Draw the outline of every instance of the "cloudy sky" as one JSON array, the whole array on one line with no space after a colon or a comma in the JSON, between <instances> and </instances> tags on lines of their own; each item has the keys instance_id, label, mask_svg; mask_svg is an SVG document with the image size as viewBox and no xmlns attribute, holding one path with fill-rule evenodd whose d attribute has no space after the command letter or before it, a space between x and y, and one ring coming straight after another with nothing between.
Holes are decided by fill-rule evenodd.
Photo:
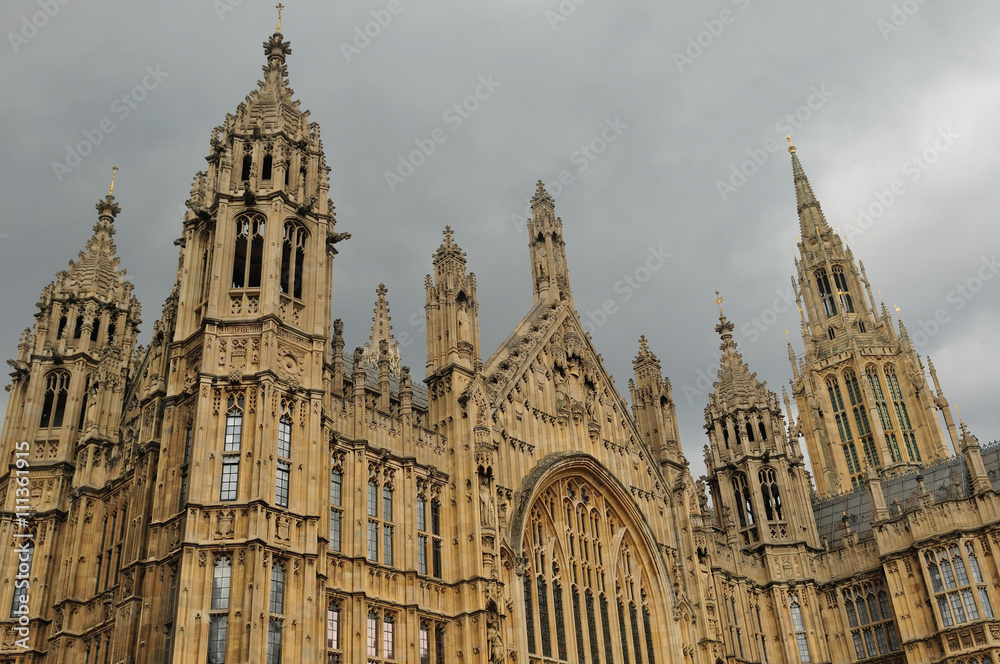
<instances>
[{"instance_id":1,"label":"cloudy sky","mask_svg":"<svg viewBox=\"0 0 1000 664\"><path fill-rule=\"evenodd\" d=\"M639 334L645 334L673 384L685 451L696 475L702 473L704 387L717 368L715 288L721 291L748 364L776 391L789 380L785 328L801 354L797 313L784 306L798 228L785 133L790 133L828 219L847 239L874 284L934 360L948 396L983 442L1000 438L996 384L1000 369L999 189L995 183L1000 167L1000 5L922 2L783 3L748 0L689 3L553 0L463 3L403 0L344 3L288 1L282 28L294 51L287 62L295 94L322 129L340 230L353 233L335 261L334 314L344 320L348 349L368 336L376 286L384 281L406 364L423 373L423 278L446 225L451 225L478 279L484 357L489 355L531 304L530 269L522 216L537 179L548 181L565 229L575 302L620 390L626 391ZM194 173L204 167L211 132L257 83L264 59L261 43L275 28L272 4L238 0L147 2L68 0L6 0L0 10L4 41L0 46L0 195L4 204L0 224L0 357L15 357L19 332L32 323L39 292L84 244L95 220L94 204L107 190L112 164L118 164L118 251L143 304L146 336L172 284L184 202ZM437 129L447 138L412 172L399 164ZM83 141L91 141L79 163L67 153ZM595 314L610 299L612 315ZM934 315L948 322L933 330Z\"/></svg>"}]
</instances>

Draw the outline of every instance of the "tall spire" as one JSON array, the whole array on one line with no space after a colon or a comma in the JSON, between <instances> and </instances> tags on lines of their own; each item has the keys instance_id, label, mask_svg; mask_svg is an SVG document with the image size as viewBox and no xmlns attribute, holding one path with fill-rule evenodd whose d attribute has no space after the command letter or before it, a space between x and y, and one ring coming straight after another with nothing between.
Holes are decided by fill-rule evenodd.
<instances>
[{"instance_id":1,"label":"tall spire","mask_svg":"<svg viewBox=\"0 0 1000 664\"><path fill-rule=\"evenodd\" d=\"M389 359L391 373L398 374L401 368L401 359L399 343L395 341L392 335L391 319L387 301L387 289L384 283L380 283L377 289L377 297L374 309L373 322L370 339L365 344L363 354L366 363L377 367L379 361L385 357Z\"/></svg>"},{"instance_id":2,"label":"tall spire","mask_svg":"<svg viewBox=\"0 0 1000 664\"><path fill-rule=\"evenodd\" d=\"M797 210L800 222L800 234L803 240L809 239L819 243L821 237L833 232L827 222L797 155L797 151L788 136L789 146L788 150L791 155L793 174L793 179L796 195Z\"/></svg>"}]
</instances>

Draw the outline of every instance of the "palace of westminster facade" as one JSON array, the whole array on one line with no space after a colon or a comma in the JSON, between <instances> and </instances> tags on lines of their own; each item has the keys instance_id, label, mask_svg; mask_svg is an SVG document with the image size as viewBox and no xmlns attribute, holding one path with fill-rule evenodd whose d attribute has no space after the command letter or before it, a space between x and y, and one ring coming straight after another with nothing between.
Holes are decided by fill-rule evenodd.
<instances>
[{"instance_id":1,"label":"palace of westminster facade","mask_svg":"<svg viewBox=\"0 0 1000 664\"><path fill-rule=\"evenodd\" d=\"M413 380L391 335L385 288L378 288L371 340L345 353L341 321L332 321L332 261L348 235L337 231L319 128L291 97L285 62L291 51L279 30L265 44L264 80L212 134L206 170L196 174L183 224L176 280L146 347L137 346L140 307L119 265L113 238L119 208L111 192L97 204L97 222L83 252L42 291L34 326L23 333L12 367L0 475L0 661L21 664L355 663L472 664L702 664L878 661L999 664L1000 650L1000 448L982 448L963 424L956 427L930 361L930 381L905 329L873 297L864 269L827 223L794 150L790 148L800 228L795 280L805 354L789 353L794 378L780 399L746 367L720 310L721 361L705 413L707 477L695 481L680 448L671 387L645 338L640 338L627 402L616 390L573 307L562 223L539 182L528 223L534 303L498 349L485 359L480 346L476 281L448 228L426 279L427 363L423 382Z\"/></svg>"}]
</instances>

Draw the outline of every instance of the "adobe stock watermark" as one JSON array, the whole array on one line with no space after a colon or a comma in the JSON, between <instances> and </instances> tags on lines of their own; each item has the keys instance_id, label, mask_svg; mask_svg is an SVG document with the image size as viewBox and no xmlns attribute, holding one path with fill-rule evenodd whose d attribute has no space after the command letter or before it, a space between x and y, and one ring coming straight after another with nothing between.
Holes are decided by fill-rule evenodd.
<instances>
[{"instance_id":1,"label":"adobe stock watermark","mask_svg":"<svg viewBox=\"0 0 1000 664\"><path fill-rule=\"evenodd\" d=\"M876 24L885 41L889 40L890 36L906 25L912 16L918 12L922 5L926 4L929 0L903 0L903 2L897 4L893 4L892 11L887 19L879 19Z\"/></svg>"},{"instance_id":2,"label":"adobe stock watermark","mask_svg":"<svg viewBox=\"0 0 1000 664\"><path fill-rule=\"evenodd\" d=\"M873 226L876 220L880 218L908 191L906 181L902 178L894 178L885 189L876 189L873 193L874 200L866 206L858 208L858 216L856 220L845 227L844 236L848 242L861 235ZM950 127L939 128L931 145L903 162L900 168L903 175L912 183L920 179L938 160L941 155L949 150L961 136Z\"/></svg>"},{"instance_id":3,"label":"adobe stock watermark","mask_svg":"<svg viewBox=\"0 0 1000 664\"><path fill-rule=\"evenodd\" d=\"M664 250L664 244L657 247L650 246L647 250L647 255L634 270L626 274L613 285L613 290L619 297L605 299L598 309L585 311L581 315L581 322L586 332L592 335L620 310L620 302L628 302L667 262L674 254Z\"/></svg>"},{"instance_id":4,"label":"adobe stock watermark","mask_svg":"<svg viewBox=\"0 0 1000 664\"><path fill-rule=\"evenodd\" d=\"M347 63L351 63L354 57L361 54L364 49L371 45L372 41L381 35L383 30L391 24L393 17L398 15L406 8L400 0L389 0L384 9L377 9L369 10L373 20L367 21L362 25L355 26L353 32L353 38L350 42L342 40L339 45Z\"/></svg>"},{"instance_id":5,"label":"adobe stock watermark","mask_svg":"<svg viewBox=\"0 0 1000 664\"><path fill-rule=\"evenodd\" d=\"M996 254L989 257L983 256L974 274L963 282L955 285L947 294L945 300L952 308L938 308L930 319L918 321L919 330L909 335L913 345L918 348L923 346L939 333L944 326L951 322L953 313L961 311L969 302L975 298L977 293L1000 272L1000 263Z\"/></svg>"},{"instance_id":6,"label":"adobe stock watermark","mask_svg":"<svg viewBox=\"0 0 1000 664\"><path fill-rule=\"evenodd\" d=\"M36 0L36 4L41 10L29 15L22 16L18 32L8 32L7 36L15 55L19 52L22 47L26 45L59 14L61 8L73 0Z\"/></svg>"},{"instance_id":7,"label":"adobe stock watermark","mask_svg":"<svg viewBox=\"0 0 1000 664\"><path fill-rule=\"evenodd\" d=\"M561 0L558 5L556 11L550 10L546 10L545 15L552 31L556 31L559 24L565 22L573 14L580 5L584 4L585 0Z\"/></svg>"},{"instance_id":8,"label":"adobe stock watermark","mask_svg":"<svg viewBox=\"0 0 1000 664\"><path fill-rule=\"evenodd\" d=\"M219 21L224 21L227 14L234 12L236 8L243 4L244 0L213 0L212 6L216 13Z\"/></svg>"},{"instance_id":9,"label":"adobe stock watermark","mask_svg":"<svg viewBox=\"0 0 1000 664\"><path fill-rule=\"evenodd\" d=\"M111 117L106 117L97 123L95 129L82 129L83 139L74 145L66 144L66 156L60 161L52 161L52 167L58 182L62 183L65 177L70 174L102 143L106 136L114 132L117 127ZM161 70L160 65L145 67L146 74L138 85L114 100L109 107L111 111L119 121L123 121L147 98L148 94L159 87L170 74Z\"/></svg>"},{"instance_id":10,"label":"adobe stock watermark","mask_svg":"<svg viewBox=\"0 0 1000 664\"><path fill-rule=\"evenodd\" d=\"M13 644L23 650L28 650L31 635L30 620L30 574L34 549L34 535L30 529L30 503L31 487L29 462L30 446L28 440L15 443L14 464L15 469L11 474L11 483L14 487L15 519L15 531L12 535L16 562L16 573L13 578L14 591L10 613L10 618L18 620L16 625L12 625L12 631L17 637Z\"/></svg>"},{"instance_id":11,"label":"adobe stock watermark","mask_svg":"<svg viewBox=\"0 0 1000 664\"><path fill-rule=\"evenodd\" d=\"M823 107L833 94L823 83L818 86L811 86L809 95L803 104L786 114L775 123L774 129L780 136L764 139L762 146L755 148L748 148L746 152L749 158L732 167L728 180L717 180L716 185L718 193L724 202L746 184L751 177L768 161L771 155L784 148L780 137L794 135L795 130L799 129L812 118L814 113Z\"/></svg>"},{"instance_id":12,"label":"adobe stock watermark","mask_svg":"<svg viewBox=\"0 0 1000 664\"><path fill-rule=\"evenodd\" d=\"M407 155L399 154L396 172L385 170L384 175L390 191L394 193L397 186L403 183L414 174L417 168L424 164L449 137L448 130L438 127L431 131L429 137L421 139L415 139L414 143L417 148ZM480 108L481 103L490 98L503 83L494 80L492 73L486 76L479 75L478 84L472 93L459 102L454 104L443 113L442 120L449 126L452 133L458 130L471 115Z\"/></svg>"},{"instance_id":13,"label":"adobe stock watermark","mask_svg":"<svg viewBox=\"0 0 1000 664\"><path fill-rule=\"evenodd\" d=\"M570 165L575 166L576 174L582 174L602 155L606 152L611 144L617 141L629 126L621 120L620 115L613 118L605 117L603 126L592 139L580 145L569 157ZM558 173L556 179L545 182L546 190L554 201L571 185L576 181L572 170L564 169ZM525 209L523 215L511 213L510 220L518 234L525 232L527 219L532 216L531 203L532 196L527 196L525 200Z\"/></svg>"},{"instance_id":14,"label":"adobe stock watermark","mask_svg":"<svg viewBox=\"0 0 1000 664\"><path fill-rule=\"evenodd\" d=\"M702 24L705 29L687 37L686 46L682 52L674 51L672 56L679 72L683 73L686 66L691 65L722 36L728 26L735 22L738 14L730 9L724 9L719 12L718 16L710 19L703 20ZM731 0L742 12L749 7L751 0Z\"/></svg>"}]
</instances>

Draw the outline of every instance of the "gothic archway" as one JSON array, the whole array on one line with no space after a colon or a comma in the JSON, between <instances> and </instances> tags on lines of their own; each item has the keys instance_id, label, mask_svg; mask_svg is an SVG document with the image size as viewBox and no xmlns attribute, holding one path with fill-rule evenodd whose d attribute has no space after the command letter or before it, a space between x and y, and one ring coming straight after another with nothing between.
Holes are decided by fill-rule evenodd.
<instances>
[{"instance_id":1,"label":"gothic archway","mask_svg":"<svg viewBox=\"0 0 1000 664\"><path fill-rule=\"evenodd\" d=\"M513 578L517 622L524 626L519 635L528 655L552 660L604 664L624 662L631 664L662 664L673 660L673 653L681 650L671 616L673 601L667 570L647 521L619 480L595 459L583 453L561 453L544 458L526 478L516 496L509 537L520 578Z\"/></svg>"}]
</instances>

